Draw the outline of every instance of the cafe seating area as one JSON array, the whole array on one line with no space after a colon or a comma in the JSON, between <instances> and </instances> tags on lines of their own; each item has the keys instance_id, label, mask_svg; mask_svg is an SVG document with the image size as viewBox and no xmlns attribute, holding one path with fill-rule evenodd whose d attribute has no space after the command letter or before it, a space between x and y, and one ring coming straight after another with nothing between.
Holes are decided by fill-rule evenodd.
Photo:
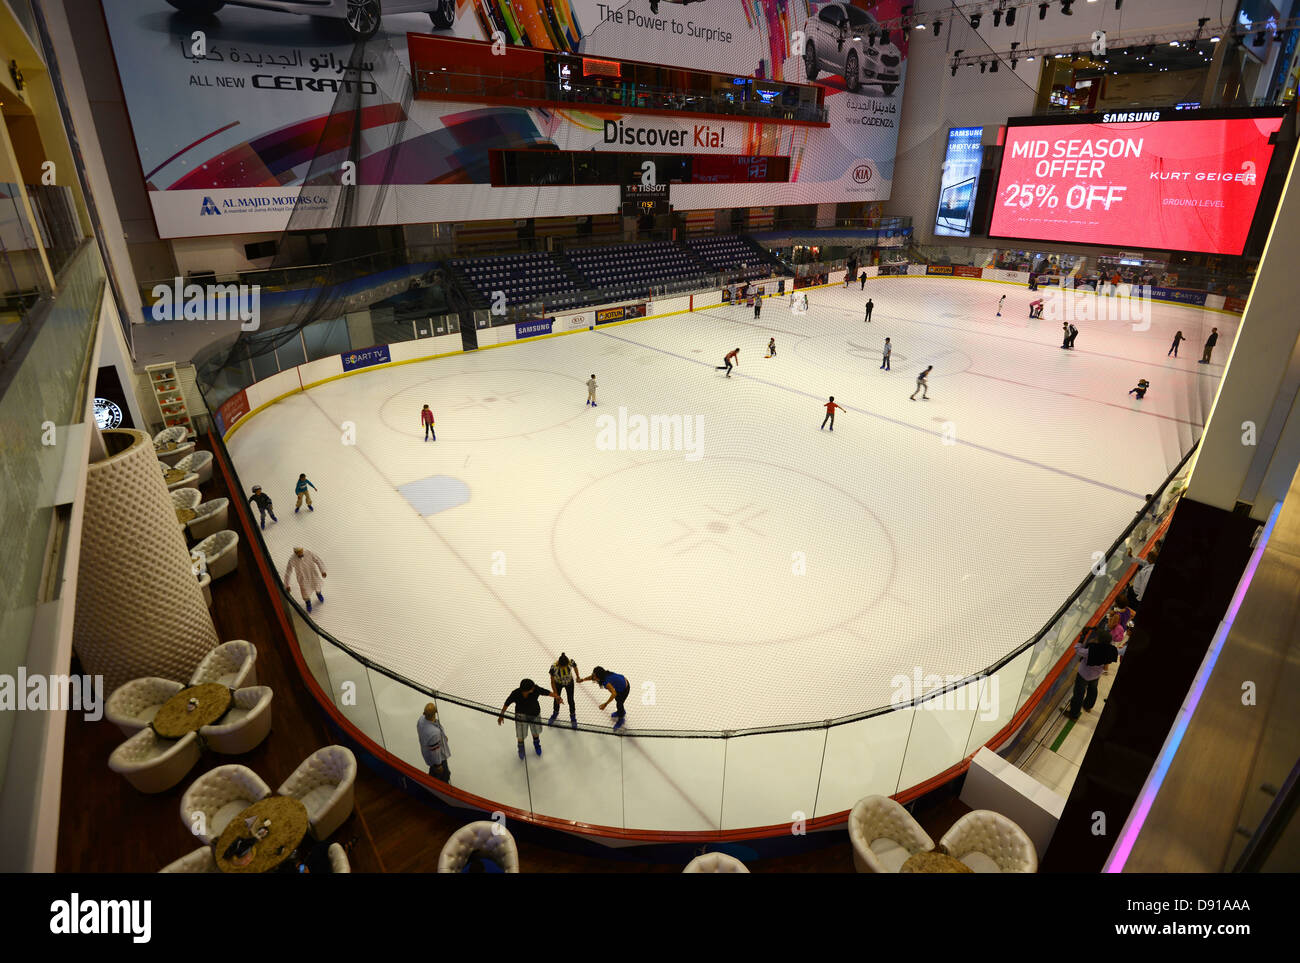
<instances>
[{"instance_id":1,"label":"cafe seating area","mask_svg":"<svg viewBox=\"0 0 1300 963\"><path fill-rule=\"evenodd\" d=\"M233 689L257 685L255 665L258 652L253 644L244 640L233 640L218 645L208 652L195 670L189 682L191 686L214 683Z\"/></svg>"},{"instance_id":2,"label":"cafe seating area","mask_svg":"<svg viewBox=\"0 0 1300 963\"><path fill-rule=\"evenodd\" d=\"M238 554L238 534L232 530L221 530L210 535L193 547L192 553L202 556L206 566L206 571L214 581L234 571L237 566Z\"/></svg>"},{"instance_id":3,"label":"cafe seating area","mask_svg":"<svg viewBox=\"0 0 1300 963\"><path fill-rule=\"evenodd\" d=\"M851 810L847 827L853 850L855 867L861 873L1037 873L1038 860L1034 844L1020 826L1001 814L988 810L975 810L960 817L936 844L903 806L888 796L872 795L859 800Z\"/></svg>"}]
</instances>

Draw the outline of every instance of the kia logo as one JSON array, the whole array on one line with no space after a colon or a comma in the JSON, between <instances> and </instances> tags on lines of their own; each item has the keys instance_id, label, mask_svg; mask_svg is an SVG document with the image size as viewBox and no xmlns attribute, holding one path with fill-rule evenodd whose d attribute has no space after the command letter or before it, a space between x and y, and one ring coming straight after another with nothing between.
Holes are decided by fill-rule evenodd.
<instances>
[{"instance_id":1,"label":"kia logo","mask_svg":"<svg viewBox=\"0 0 1300 963\"><path fill-rule=\"evenodd\" d=\"M871 167L867 164L858 164L853 171L853 178L856 183L865 183L869 182L872 176Z\"/></svg>"}]
</instances>

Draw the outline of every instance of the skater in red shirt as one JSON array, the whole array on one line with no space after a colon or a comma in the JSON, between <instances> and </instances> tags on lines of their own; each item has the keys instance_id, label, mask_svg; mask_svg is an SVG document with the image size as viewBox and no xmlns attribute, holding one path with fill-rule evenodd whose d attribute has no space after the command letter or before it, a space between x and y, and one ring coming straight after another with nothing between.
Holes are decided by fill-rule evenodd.
<instances>
[{"instance_id":1,"label":"skater in red shirt","mask_svg":"<svg viewBox=\"0 0 1300 963\"><path fill-rule=\"evenodd\" d=\"M833 431L836 410L845 410L835 402L834 396L830 396L829 401L823 405L826 410L826 414L819 430L824 429L829 421L830 425L830 430Z\"/></svg>"},{"instance_id":2,"label":"skater in red shirt","mask_svg":"<svg viewBox=\"0 0 1300 963\"><path fill-rule=\"evenodd\" d=\"M736 348L724 356L724 366L717 366L716 370L724 370L727 372L726 377L730 379L732 367L738 365L738 360L739 348Z\"/></svg>"},{"instance_id":3,"label":"skater in red shirt","mask_svg":"<svg viewBox=\"0 0 1300 963\"><path fill-rule=\"evenodd\" d=\"M425 430L425 436L424 440L428 441L431 436L436 442L436 434L434 430L434 415L427 404L423 406L421 414L421 420Z\"/></svg>"}]
</instances>

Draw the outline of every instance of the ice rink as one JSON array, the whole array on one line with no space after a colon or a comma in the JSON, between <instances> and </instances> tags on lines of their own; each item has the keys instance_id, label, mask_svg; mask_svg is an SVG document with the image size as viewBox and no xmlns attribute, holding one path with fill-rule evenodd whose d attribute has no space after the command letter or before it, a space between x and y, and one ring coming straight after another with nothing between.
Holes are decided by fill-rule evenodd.
<instances>
[{"instance_id":1,"label":"ice rink","mask_svg":"<svg viewBox=\"0 0 1300 963\"><path fill-rule=\"evenodd\" d=\"M318 553L329 572L317 623L361 654L440 691L498 706L523 676L545 681L549 664L564 650L586 675L598 663L632 680L627 729L728 729L824 720L889 704L897 675L970 676L1026 641L1047 621L1201 433L1239 318L1184 305L1153 305L1147 329L1127 302L1086 294L1071 303L1080 333L1074 350L1061 350L1060 294L974 280L883 278L850 288L813 289L807 314L792 311L788 296L766 300L759 320L744 306L721 307L355 374L288 397L253 417L228 442L242 481L265 487L280 518L264 534L281 570L296 544ZM651 450L630 430L620 450L619 411L630 429L638 416L684 419L680 450ZM293 484L301 471L313 481L316 512L293 513ZM597 688L579 687L579 720L599 724ZM1221 333L1212 365L1196 363L1212 324ZM929 364L929 401L909 401L917 373ZM437 442L422 441L421 405L437 415ZM844 407L832 431L819 429L830 394ZM1029 301L1042 295L1058 318L1027 319ZM737 346L741 363L729 381L716 367ZM1165 356L1176 328L1186 335L1178 360ZM598 380L598 409L584 406L590 374ZM880 370L884 337L893 339L892 371ZM1144 401L1125 393L1142 377L1152 382ZM868 295L875 301L872 323L862 321ZM777 356L763 358L769 337L776 338Z\"/></svg>"}]
</instances>

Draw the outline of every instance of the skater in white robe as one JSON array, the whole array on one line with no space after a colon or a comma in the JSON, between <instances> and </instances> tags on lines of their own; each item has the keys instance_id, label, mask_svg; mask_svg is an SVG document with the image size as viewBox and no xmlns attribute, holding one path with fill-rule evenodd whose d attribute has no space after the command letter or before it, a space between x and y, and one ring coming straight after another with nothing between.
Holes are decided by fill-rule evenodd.
<instances>
[{"instance_id":1,"label":"skater in white robe","mask_svg":"<svg viewBox=\"0 0 1300 963\"><path fill-rule=\"evenodd\" d=\"M300 593L309 612L312 608L311 594L315 594L319 601L324 602L321 580L328 576L321 561L315 554L300 547L296 547L286 566L283 578L286 592L291 590L291 577L297 576Z\"/></svg>"}]
</instances>

